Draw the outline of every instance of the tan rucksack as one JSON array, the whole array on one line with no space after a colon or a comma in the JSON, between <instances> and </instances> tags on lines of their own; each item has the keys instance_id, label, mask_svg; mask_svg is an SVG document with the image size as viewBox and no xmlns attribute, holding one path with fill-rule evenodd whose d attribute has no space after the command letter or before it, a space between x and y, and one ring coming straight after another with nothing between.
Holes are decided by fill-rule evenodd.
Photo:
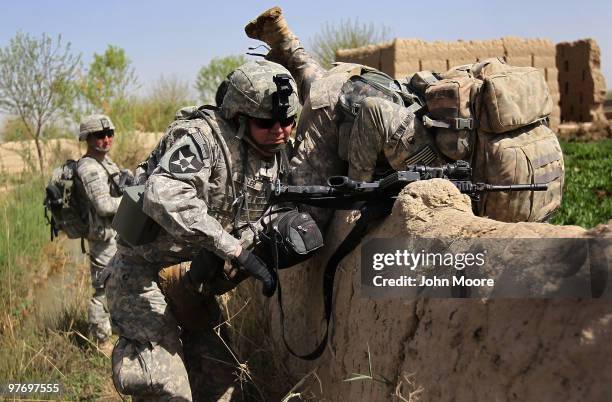
<instances>
[{"instance_id":1,"label":"tan rucksack","mask_svg":"<svg viewBox=\"0 0 612 402\"><path fill-rule=\"evenodd\" d=\"M441 152L450 159L457 160L462 159L471 160L473 169L473 180L495 184L548 183L548 190L544 192L504 192L484 194L477 206L478 214L498 220L510 222L527 221L545 221L560 206L564 176L563 156L556 135L547 127L547 119L552 109L552 101L544 76L534 67L512 67L499 59L488 59L475 64L456 67L437 76L427 72L419 72L412 77L411 86L424 94L428 111L423 117L423 123L435 131L436 144Z\"/></svg>"}]
</instances>

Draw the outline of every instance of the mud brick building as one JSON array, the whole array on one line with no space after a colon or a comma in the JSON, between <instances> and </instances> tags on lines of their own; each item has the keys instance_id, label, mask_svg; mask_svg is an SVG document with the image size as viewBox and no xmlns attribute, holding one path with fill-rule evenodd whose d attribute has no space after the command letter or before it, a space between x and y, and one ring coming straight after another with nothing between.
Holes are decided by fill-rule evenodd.
<instances>
[{"instance_id":1,"label":"mud brick building","mask_svg":"<svg viewBox=\"0 0 612 402\"><path fill-rule=\"evenodd\" d=\"M604 113L603 109L606 93L606 84L600 69L600 48L593 39L585 39L572 42L563 42L556 45L556 59L559 72L559 86L561 94L561 115L563 121L573 121L582 122L595 121L603 118Z\"/></svg>"},{"instance_id":2,"label":"mud brick building","mask_svg":"<svg viewBox=\"0 0 612 402\"><path fill-rule=\"evenodd\" d=\"M421 70L444 71L453 66L470 63L493 57L503 58L510 64L518 66L531 66L540 69L547 81L553 98L554 108L551 117L551 125L555 129L561 121L591 121L601 115L603 102L602 89L605 96L605 83L599 69L600 63L599 49L595 41L590 39L556 45L548 39L526 39L514 37L505 37L500 39L447 42L441 41L430 42L414 39L396 39L390 42L353 49L346 49L338 51L336 59L339 61L360 63L377 68L396 78L401 78ZM565 69L561 74L560 68Z\"/></svg>"}]
</instances>

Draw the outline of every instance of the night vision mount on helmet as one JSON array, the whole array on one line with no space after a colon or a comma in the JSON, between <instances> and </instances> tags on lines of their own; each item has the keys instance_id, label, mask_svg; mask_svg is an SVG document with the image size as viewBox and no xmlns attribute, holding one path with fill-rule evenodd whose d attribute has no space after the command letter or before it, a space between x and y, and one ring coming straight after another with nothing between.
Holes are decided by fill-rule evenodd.
<instances>
[{"instance_id":1,"label":"night vision mount on helmet","mask_svg":"<svg viewBox=\"0 0 612 402\"><path fill-rule=\"evenodd\" d=\"M220 108L224 118L231 119L239 115L265 119L273 119L284 116L288 117L297 115L300 107L297 92L297 85L287 69L280 65L266 60L259 60L246 63L230 73L227 79L227 89Z\"/></svg>"}]
</instances>

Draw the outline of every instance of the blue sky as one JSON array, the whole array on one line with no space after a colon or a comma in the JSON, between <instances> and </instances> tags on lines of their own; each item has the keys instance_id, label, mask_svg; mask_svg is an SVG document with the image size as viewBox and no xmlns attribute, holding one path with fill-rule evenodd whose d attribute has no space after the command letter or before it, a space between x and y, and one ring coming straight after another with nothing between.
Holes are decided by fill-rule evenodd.
<instances>
[{"instance_id":1,"label":"blue sky","mask_svg":"<svg viewBox=\"0 0 612 402\"><path fill-rule=\"evenodd\" d=\"M103 1L95 2L60 0L48 1L5 1L0 10L0 46L5 46L17 30L37 35L44 32L53 35L62 34L64 39L71 42L74 50L82 53L84 62L88 64L94 51L101 54L110 43L125 49L132 62L140 81L145 89L162 74L175 75L193 85L198 69L212 58L245 52L248 47L257 43L244 36L243 28L246 22L267 8L277 4L282 7L293 30L307 44L325 22L335 23L348 18L389 26L392 37L417 38L426 40L489 39L512 35L529 38L544 37L556 42L592 37L598 41L602 51L602 67L608 86L612 88L612 1L533 1L529 2L457 0L453 1L395 1L383 0L321 1L317 0L276 2L256 1L131 1Z\"/></svg>"}]
</instances>

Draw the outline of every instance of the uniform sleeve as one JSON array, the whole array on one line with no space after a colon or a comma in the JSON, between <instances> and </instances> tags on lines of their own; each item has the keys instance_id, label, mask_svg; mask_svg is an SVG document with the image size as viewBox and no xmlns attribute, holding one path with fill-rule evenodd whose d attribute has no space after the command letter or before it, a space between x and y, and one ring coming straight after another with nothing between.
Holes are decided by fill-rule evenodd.
<instances>
[{"instance_id":1,"label":"uniform sleeve","mask_svg":"<svg viewBox=\"0 0 612 402\"><path fill-rule=\"evenodd\" d=\"M240 241L224 230L222 226L218 221L208 214L208 206L205 200L208 180L211 172L211 165L210 148L197 143L190 135L187 135L164 154L160 161L160 165L147 180L145 187L143 208L145 213L151 217L178 241L203 247L226 259L232 258L236 249L240 245Z\"/></svg>"},{"instance_id":2,"label":"uniform sleeve","mask_svg":"<svg viewBox=\"0 0 612 402\"><path fill-rule=\"evenodd\" d=\"M79 176L82 182L87 196L92 207L99 216L106 217L113 216L116 212L122 197L112 197L109 183L109 179L107 174L102 167L97 164L82 160L79 164L77 170Z\"/></svg>"}]
</instances>

